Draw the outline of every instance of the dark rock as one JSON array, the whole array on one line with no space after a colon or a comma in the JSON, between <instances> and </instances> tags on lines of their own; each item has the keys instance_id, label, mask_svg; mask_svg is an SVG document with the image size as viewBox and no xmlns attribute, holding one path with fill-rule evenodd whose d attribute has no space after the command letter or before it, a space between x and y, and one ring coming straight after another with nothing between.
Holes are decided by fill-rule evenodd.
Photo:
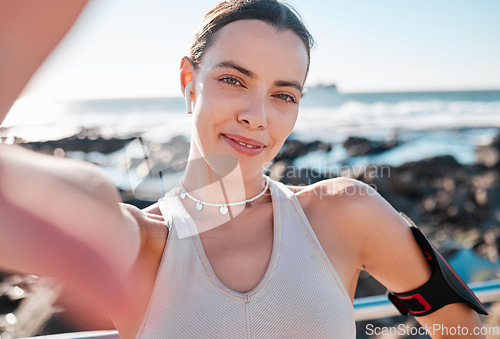
<instances>
[{"instance_id":1,"label":"dark rock","mask_svg":"<svg viewBox=\"0 0 500 339\"><path fill-rule=\"evenodd\" d=\"M476 163L490 168L496 167L500 167L500 133L487 145L482 145L476 148Z\"/></svg>"},{"instance_id":2,"label":"dark rock","mask_svg":"<svg viewBox=\"0 0 500 339\"><path fill-rule=\"evenodd\" d=\"M277 181L281 181L282 179L285 175L287 170L287 168L291 166L291 162L289 161L281 160L273 163L266 174L270 176L270 178Z\"/></svg>"},{"instance_id":3,"label":"dark rock","mask_svg":"<svg viewBox=\"0 0 500 339\"><path fill-rule=\"evenodd\" d=\"M280 179L281 182L287 185L298 186L302 186L311 185L317 182L334 177L320 173L313 169L309 169L305 168L298 169L288 166L283 173L282 177Z\"/></svg>"},{"instance_id":4,"label":"dark rock","mask_svg":"<svg viewBox=\"0 0 500 339\"><path fill-rule=\"evenodd\" d=\"M395 139L388 141L372 141L368 139L361 137L357 137L349 136L343 143L343 145L346 149L349 156L355 156L371 154L376 154L381 153L393 148L399 144Z\"/></svg>"},{"instance_id":5,"label":"dark rock","mask_svg":"<svg viewBox=\"0 0 500 339\"><path fill-rule=\"evenodd\" d=\"M440 157L427 158L420 161L406 163L396 167L370 165L363 171L357 171L355 178L368 184L374 188L397 210L405 213L418 224L429 228L433 234L447 225L453 230L464 230L478 228L482 230L486 230L499 224L500 214L494 211L500 204L500 185L499 174L482 166L460 164L452 156L438 156ZM350 171L346 171L347 175L352 177Z\"/></svg>"},{"instance_id":6,"label":"dark rock","mask_svg":"<svg viewBox=\"0 0 500 339\"><path fill-rule=\"evenodd\" d=\"M277 156L275 157L274 161L277 162L282 160L286 160L290 161L307 154L313 151L320 151L329 152L331 149L331 144L320 141L305 142L298 140L291 139L287 139L284 144Z\"/></svg>"},{"instance_id":7,"label":"dark rock","mask_svg":"<svg viewBox=\"0 0 500 339\"><path fill-rule=\"evenodd\" d=\"M445 155L441 156L431 157L415 162L408 162L399 166L400 171L411 171L415 176L420 177L440 177L445 175L462 167L453 156L449 155Z\"/></svg>"},{"instance_id":8,"label":"dark rock","mask_svg":"<svg viewBox=\"0 0 500 339\"><path fill-rule=\"evenodd\" d=\"M15 311L19 305L22 300L21 299L17 299L13 300L8 296L4 294L5 295L0 295L0 314L6 314Z\"/></svg>"},{"instance_id":9,"label":"dark rock","mask_svg":"<svg viewBox=\"0 0 500 339\"><path fill-rule=\"evenodd\" d=\"M156 201L141 200L133 198L130 198L126 200L123 200L123 203L129 204L134 206L140 209L143 209L155 203Z\"/></svg>"},{"instance_id":10,"label":"dark rock","mask_svg":"<svg viewBox=\"0 0 500 339\"><path fill-rule=\"evenodd\" d=\"M476 242L473 247L473 250L479 255L483 257L487 258L491 261L494 262L498 261L500 253L500 229L498 227L487 230L481 236Z\"/></svg>"},{"instance_id":11,"label":"dark rock","mask_svg":"<svg viewBox=\"0 0 500 339\"><path fill-rule=\"evenodd\" d=\"M421 197L425 194L430 192L430 188L429 185L422 181L418 180L414 174L410 172L406 171L405 172L393 171L393 175L387 179L393 191L399 194L409 197Z\"/></svg>"},{"instance_id":12,"label":"dark rock","mask_svg":"<svg viewBox=\"0 0 500 339\"><path fill-rule=\"evenodd\" d=\"M57 140L50 140L39 142L22 142L20 145L28 149L49 154L53 154L56 149L61 149L67 152L74 151L81 151L86 153L93 152L98 152L104 154L108 154L123 148L126 145L136 138L132 137L126 138L111 138L107 139L100 136L93 137L88 135L83 136L80 134Z\"/></svg>"}]
</instances>

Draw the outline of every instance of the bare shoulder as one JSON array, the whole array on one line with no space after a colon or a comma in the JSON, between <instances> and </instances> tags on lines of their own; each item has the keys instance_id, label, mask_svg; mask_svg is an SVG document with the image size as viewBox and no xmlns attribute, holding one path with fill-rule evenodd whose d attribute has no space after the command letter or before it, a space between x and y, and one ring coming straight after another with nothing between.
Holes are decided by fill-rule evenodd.
<instances>
[{"instance_id":1,"label":"bare shoulder","mask_svg":"<svg viewBox=\"0 0 500 339\"><path fill-rule=\"evenodd\" d=\"M310 207L314 207L316 212L327 213L335 211L337 207L342 207L342 211L347 207L354 209L360 205L365 205L368 201L379 202L386 201L372 187L360 181L351 178L341 177L331 179L323 180L314 184L306 186L288 186L296 195L302 206Z\"/></svg>"},{"instance_id":2,"label":"bare shoulder","mask_svg":"<svg viewBox=\"0 0 500 339\"><path fill-rule=\"evenodd\" d=\"M168 234L168 229L164 219L159 209L158 203L153 204L142 210L130 204L121 203L120 205L123 213L133 219L138 226L141 234L141 251L145 250L149 251L155 248L156 251L160 249L162 250Z\"/></svg>"},{"instance_id":3,"label":"bare shoulder","mask_svg":"<svg viewBox=\"0 0 500 339\"><path fill-rule=\"evenodd\" d=\"M163 251L164 246L168 235L168 226L160 210L158 201L157 202L145 208L141 211L143 216L147 222L146 224L149 230L148 233L150 240L155 242L159 250Z\"/></svg>"},{"instance_id":4,"label":"bare shoulder","mask_svg":"<svg viewBox=\"0 0 500 339\"><path fill-rule=\"evenodd\" d=\"M161 215L160 209L159 207L159 203L157 202L147 207L142 210L143 212L157 215Z\"/></svg>"},{"instance_id":5,"label":"bare shoulder","mask_svg":"<svg viewBox=\"0 0 500 339\"><path fill-rule=\"evenodd\" d=\"M331 230L330 235L340 237L354 249L350 253L358 258L360 267L368 272L388 288L394 291L404 291L417 287L427 280L429 273L427 265L420 249L416 243L406 221L375 189L364 183L351 178L335 178L317 183L298 192L297 197L305 195L306 208L314 211L314 215L320 216L317 220L329 220L322 224ZM400 272L407 272L409 267L414 269L402 279Z\"/></svg>"},{"instance_id":6,"label":"bare shoulder","mask_svg":"<svg viewBox=\"0 0 500 339\"><path fill-rule=\"evenodd\" d=\"M373 188L362 182L354 179L343 177L338 177L321 181L308 186L296 187L289 187L295 194L320 241L326 242L333 238L342 239L343 243L349 246L351 255L358 257L363 246L362 240L366 230L374 228L372 213L378 214L384 212L376 205L388 205L385 201Z\"/></svg>"},{"instance_id":7,"label":"bare shoulder","mask_svg":"<svg viewBox=\"0 0 500 339\"><path fill-rule=\"evenodd\" d=\"M399 230L406 232L408 228L407 222L374 188L360 181L351 178L340 177L332 179L324 180L313 185L307 187L297 193L297 197L305 202L305 206L330 221L329 225L338 226L340 231L355 237L358 242L363 242L363 246L370 244L372 240L380 238L376 234L383 234L387 236L391 234L399 234Z\"/></svg>"}]
</instances>

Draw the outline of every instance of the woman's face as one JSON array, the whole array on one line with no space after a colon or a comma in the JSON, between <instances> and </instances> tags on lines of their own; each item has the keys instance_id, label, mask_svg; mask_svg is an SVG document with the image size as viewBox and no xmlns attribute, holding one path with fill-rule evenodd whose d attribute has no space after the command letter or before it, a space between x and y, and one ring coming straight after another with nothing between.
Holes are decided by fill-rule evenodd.
<instances>
[{"instance_id":1,"label":"woman's face","mask_svg":"<svg viewBox=\"0 0 500 339\"><path fill-rule=\"evenodd\" d=\"M229 24L217 32L211 46L205 51L200 65L193 71L194 97L193 113L195 121L195 135L201 144L201 152L205 157L211 154L228 154L237 158L243 172L250 171L259 171L274 158L291 132L296 121L308 64L308 57L306 47L300 38L290 30L279 31L267 23L257 20L241 20Z\"/></svg>"}]
</instances>

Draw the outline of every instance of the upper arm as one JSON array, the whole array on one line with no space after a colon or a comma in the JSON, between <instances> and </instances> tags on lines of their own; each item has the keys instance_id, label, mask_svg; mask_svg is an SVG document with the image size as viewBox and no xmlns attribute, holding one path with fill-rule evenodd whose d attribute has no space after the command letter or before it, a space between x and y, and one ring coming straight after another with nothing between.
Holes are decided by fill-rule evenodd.
<instances>
[{"instance_id":1,"label":"upper arm","mask_svg":"<svg viewBox=\"0 0 500 339\"><path fill-rule=\"evenodd\" d=\"M355 219L356 227L362 227L364 236L362 240L362 265L366 271L390 290L394 292L405 292L416 288L424 284L430 278L431 270L420 248L416 242L407 222L391 205L371 188L367 186L365 194L358 197L363 212L357 215Z\"/></svg>"},{"instance_id":2,"label":"upper arm","mask_svg":"<svg viewBox=\"0 0 500 339\"><path fill-rule=\"evenodd\" d=\"M352 249L350 249L351 263L357 269L365 270L389 289L396 292L401 292L411 290L425 283L430 278L430 269L408 226L406 220L370 186L356 180L347 178L338 178L323 185L321 194L328 199L323 199L324 213L328 214L328 220L334 220L337 225L335 235L344 239L342 243L348 243Z\"/></svg>"},{"instance_id":3,"label":"upper arm","mask_svg":"<svg viewBox=\"0 0 500 339\"><path fill-rule=\"evenodd\" d=\"M354 228L359 236L358 248L361 267L376 279L393 292L407 292L419 287L428 281L431 275L431 269L413 235L406 220L384 199L369 186L359 182L351 180L345 186L345 193L341 203L350 221L350 227ZM464 304L450 304L426 316L416 318L420 324L433 328L434 324L449 327L455 326L468 327L468 331L472 332L474 327L481 327L480 319L471 308ZM441 332L429 333L434 338L441 338Z\"/></svg>"}]
</instances>

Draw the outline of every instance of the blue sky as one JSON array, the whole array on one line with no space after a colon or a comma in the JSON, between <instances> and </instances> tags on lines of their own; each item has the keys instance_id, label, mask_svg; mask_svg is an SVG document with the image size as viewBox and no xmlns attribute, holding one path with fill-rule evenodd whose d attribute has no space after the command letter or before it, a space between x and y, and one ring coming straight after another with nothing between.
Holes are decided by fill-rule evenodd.
<instances>
[{"instance_id":1,"label":"blue sky","mask_svg":"<svg viewBox=\"0 0 500 339\"><path fill-rule=\"evenodd\" d=\"M317 41L317 47L313 50L310 74L307 84L336 83L344 92L375 91L446 90L475 89L500 89L500 19L500 0L438 0L401 1L397 0L331 0L327 1L307 0L292 0L291 4L298 10ZM217 2L204 0L167 1L161 0L92 0L71 32L45 63L36 75L25 94L60 99L77 98L180 96L178 73L180 60L188 51L193 35L204 13Z\"/></svg>"}]
</instances>

